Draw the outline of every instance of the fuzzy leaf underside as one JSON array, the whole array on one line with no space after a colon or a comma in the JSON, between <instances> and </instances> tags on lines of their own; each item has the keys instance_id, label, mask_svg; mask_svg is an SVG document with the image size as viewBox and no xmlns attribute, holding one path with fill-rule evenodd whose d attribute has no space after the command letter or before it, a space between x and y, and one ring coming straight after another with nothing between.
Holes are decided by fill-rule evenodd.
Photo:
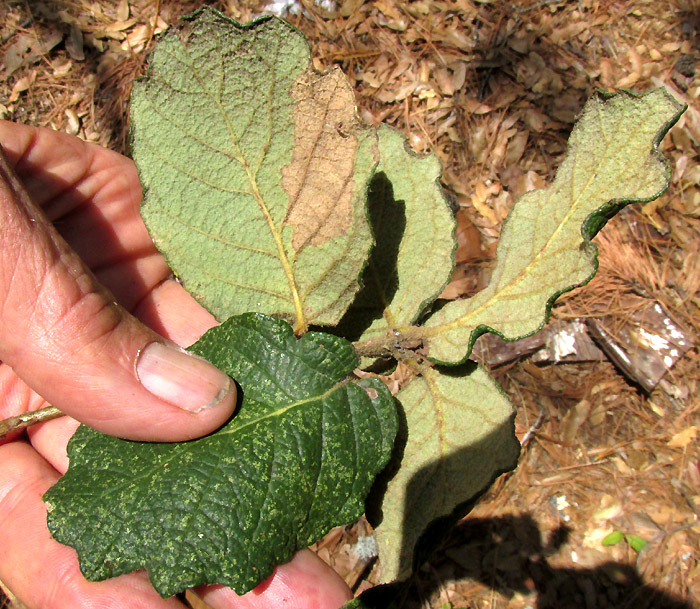
<instances>
[{"instance_id":1,"label":"fuzzy leaf underside","mask_svg":"<svg viewBox=\"0 0 700 609\"><path fill-rule=\"evenodd\" d=\"M385 385L377 380L349 382L348 376L357 364L357 356L348 341L327 334L309 333L297 341L288 323L253 313L233 318L206 333L191 349L237 379L243 388L243 399L237 415L218 431L201 439L180 443L144 443L123 441L81 426L69 444L70 469L46 494L49 527L55 539L76 549L85 578L96 581L146 567L155 589L165 598L190 586L212 583L227 585L242 595L269 576L275 566L290 560L294 552L313 543L332 527L352 522L364 512L364 500L374 476L389 460L397 427L395 402Z\"/></svg>"},{"instance_id":2,"label":"fuzzy leaf underside","mask_svg":"<svg viewBox=\"0 0 700 609\"><path fill-rule=\"evenodd\" d=\"M557 172L555 180L547 189L529 192L519 199L504 224L498 246L495 268L489 286L472 298L450 302L428 319L420 333L428 347L430 359L445 363L458 363L468 356L476 339L483 331L493 331L512 341L531 334L542 328L556 298L561 294L590 280L597 269L597 247L590 241L610 217L630 202L651 200L659 196L668 185L671 171L656 146L684 110L665 90L659 89L638 97L628 93L595 95L586 105L570 137L567 155Z\"/></svg>"},{"instance_id":3,"label":"fuzzy leaf underside","mask_svg":"<svg viewBox=\"0 0 700 609\"><path fill-rule=\"evenodd\" d=\"M385 336L399 327L414 323L426 306L439 295L449 280L454 264L455 238L455 221L439 182L442 170L439 160L433 155L419 156L408 149L405 134L381 124L378 128L378 142L380 161L370 186L368 201L370 220L376 241L363 276L363 286L355 301L340 324L341 334L359 341L366 341Z\"/></svg>"},{"instance_id":4,"label":"fuzzy leaf underside","mask_svg":"<svg viewBox=\"0 0 700 609\"><path fill-rule=\"evenodd\" d=\"M480 366L472 365L469 370L453 374L445 374L433 368L415 378L396 395L404 410L407 435L399 470L389 482L381 504L382 519L375 532L379 548L382 581L387 582L408 577L418 565L414 564L416 546L430 524L438 519L451 516L459 507L470 503L486 490L498 475L515 467L520 447L514 432L514 408L486 371Z\"/></svg>"},{"instance_id":5,"label":"fuzzy leaf underside","mask_svg":"<svg viewBox=\"0 0 700 609\"><path fill-rule=\"evenodd\" d=\"M361 124L356 113L353 91L339 68L320 74L313 70L308 45L302 34L280 19L268 18L243 26L211 9L201 9L179 28L170 30L159 41L149 63L148 75L135 84L131 99L132 151L145 192L141 213L154 241L188 291L220 320L249 311L282 316L301 330L308 324L337 324L353 299L372 239L365 212L366 188L377 160L375 131Z\"/></svg>"}]
</instances>

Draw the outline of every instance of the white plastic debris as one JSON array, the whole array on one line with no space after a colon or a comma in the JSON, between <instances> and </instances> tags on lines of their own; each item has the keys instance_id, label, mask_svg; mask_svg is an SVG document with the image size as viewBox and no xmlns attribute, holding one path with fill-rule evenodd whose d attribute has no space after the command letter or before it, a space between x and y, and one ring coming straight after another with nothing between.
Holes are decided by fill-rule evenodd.
<instances>
[{"instance_id":1,"label":"white plastic debris","mask_svg":"<svg viewBox=\"0 0 700 609\"><path fill-rule=\"evenodd\" d=\"M360 536L352 549L356 556L361 560L368 561L378 556L378 546L376 540L373 536Z\"/></svg>"}]
</instances>

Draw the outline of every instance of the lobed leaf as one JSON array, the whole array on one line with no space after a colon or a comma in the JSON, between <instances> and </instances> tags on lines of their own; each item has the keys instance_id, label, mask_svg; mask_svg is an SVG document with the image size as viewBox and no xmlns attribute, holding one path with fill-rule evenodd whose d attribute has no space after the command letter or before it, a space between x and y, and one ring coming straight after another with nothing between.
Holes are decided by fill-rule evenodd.
<instances>
[{"instance_id":1,"label":"lobed leaf","mask_svg":"<svg viewBox=\"0 0 700 609\"><path fill-rule=\"evenodd\" d=\"M388 484L381 503L381 522L375 527L383 582L406 578L414 571L417 546L431 524L441 518L461 518L466 510L459 511L471 503L486 490L498 475L515 467L520 447L514 432L514 408L483 367L472 365L468 371L453 374L443 373L434 368L426 370L397 394L405 416L406 435L398 470Z\"/></svg>"},{"instance_id":2,"label":"lobed leaf","mask_svg":"<svg viewBox=\"0 0 700 609\"><path fill-rule=\"evenodd\" d=\"M217 432L195 441L176 443L139 443L108 437L82 425L69 443L70 469L45 495L49 529L56 540L77 549L83 574L90 580L100 580L146 567L156 589L164 598L191 586L212 583L227 585L242 595L267 577L276 565L289 561L296 550L310 545L333 527L354 521L364 512L364 499L375 475L389 460L397 427L395 402L383 383L376 380L350 382L348 376L359 361L350 344L341 338L312 331L297 341L288 323L253 313L233 318L206 333L191 349L239 380L243 388L243 401L236 416Z\"/></svg>"},{"instance_id":3,"label":"lobed leaf","mask_svg":"<svg viewBox=\"0 0 700 609\"><path fill-rule=\"evenodd\" d=\"M277 315L294 322L296 331L303 334L308 324L336 324L351 304L372 240L365 210L367 184L377 163L375 130L361 124L356 114L353 91L339 68L320 74L313 69L305 36L280 19L268 18L243 26L211 9L201 9L182 28L170 30L160 39L151 59L147 77L135 84L131 99L132 150L144 191L142 215L154 241L188 291L221 321L231 315L252 311Z\"/></svg>"},{"instance_id":4,"label":"lobed leaf","mask_svg":"<svg viewBox=\"0 0 700 609\"><path fill-rule=\"evenodd\" d=\"M556 298L562 293L589 282L597 270L597 247L590 241L610 217L629 202L651 200L658 197L668 185L670 169L657 150L658 143L684 110L665 90L659 89L638 97L628 93L613 95L601 93L587 103L570 137L567 155L549 188L527 193L518 201L504 224L498 246L496 264L490 284L474 297L449 303L428 319L421 333L432 359L446 363L456 363L464 360L469 354L476 338L485 331L496 332L511 341L532 334L542 327Z\"/></svg>"}]
</instances>

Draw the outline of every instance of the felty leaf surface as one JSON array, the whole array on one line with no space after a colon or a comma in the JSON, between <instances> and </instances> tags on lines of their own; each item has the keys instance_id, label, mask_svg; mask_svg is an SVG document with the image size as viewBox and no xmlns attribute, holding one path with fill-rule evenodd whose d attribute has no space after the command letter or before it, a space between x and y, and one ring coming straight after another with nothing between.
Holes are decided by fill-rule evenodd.
<instances>
[{"instance_id":1,"label":"felty leaf surface","mask_svg":"<svg viewBox=\"0 0 700 609\"><path fill-rule=\"evenodd\" d=\"M626 93L616 95L600 94L587 103L570 137L567 155L549 188L527 193L518 201L504 224L498 246L496 265L489 285L474 297L449 303L428 319L420 334L428 346L430 358L445 363L459 363L468 356L477 337L485 331L492 331L512 340L532 334L542 327L556 298L562 293L589 281L597 269L597 247L590 241L607 220L629 202L651 200L659 196L667 186L671 171L658 152L657 145L684 110L665 90L659 89L639 97Z\"/></svg>"},{"instance_id":2,"label":"felty leaf surface","mask_svg":"<svg viewBox=\"0 0 700 609\"><path fill-rule=\"evenodd\" d=\"M406 137L401 132L381 124L377 131L380 161L370 185L368 204L370 219L376 242L362 277L363 286L355 301L340 324L340 333L359 341L366 341L385 336L396 328L413 323L428 304L438 296L449 280L454 264L455 237L455 221L439 183L442 169L439 160L433 155L419 156L407 148Z\"/></svg>"},{"instance_id":3,"label":"felty leaf surface","mask_svg":"<svg viewBox=\"0 0 700 609\"><path fill-rule=\"evenodd\" d=\"M144 189L143 218L155 242L189 292L220 320L251 310L284 317L302 333L308 324L336 324L352 301L372 240L365 210L367 184L377 161L375 130L361 124L356 114L353 91L339 68L322 74L313 71L308 45L302 34L280 19L268 18L243 26L213 10L203 8L178 30L172 29L160 39L150 61L148 76L136 83L131 97L132 151Z\"/></svg>"},{"instance_id":4,"label":"felty leaf surface","mask_svg":"<svg viewBox=\"0 0 700 609\"><path fill-rule=\"evenodd\" d=\"M376 473L382 469L389 459L397 426L395 401L383 383L376 380L351 382L348 377L357 364L357 356L347 340L313 331L297 341L288 323L253 313L233 318L206 333L191 349L237 379L243 388L243 401L236 416L218 431L206 437L184 443L138 443L107 436L82 425L69 443L70 468L64 477L46 493L49 529L58 541L77 549L82 571L88 580L100 580L146 567L155 588L164 598L191 586L209 583L228 585L241 595L269 576L275 566L290 560L296 550L310 545L334 526L352 522L363 513L365 496Z\"/></svg>"},{"instance_id":5,"label":"felty leaf surface","mask_svg":"<svg viewBox=\"0 0 700 609\"><path fill-rule=\"evenodd\" d=\"M399 469L387 486L381 504L381 521L375 528L383 582L407 578L413 571L416 546L430 524L440 518L451 516L460 506L470 503L483 493L498 475L515 467L520 447L514 432L514 408L485 370L474 364L468 371L457 374L444 374L432 367L413 380L396 395L404 410L407 435Z\"/></svg>"}]
</instances>

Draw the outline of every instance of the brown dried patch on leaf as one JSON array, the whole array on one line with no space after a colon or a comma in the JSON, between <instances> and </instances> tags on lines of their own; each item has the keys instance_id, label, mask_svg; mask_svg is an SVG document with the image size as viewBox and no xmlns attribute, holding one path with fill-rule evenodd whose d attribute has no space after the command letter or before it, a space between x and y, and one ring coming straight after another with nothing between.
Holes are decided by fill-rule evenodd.
<instances>
[{"instance_id":1,"label":"brown dried patch on leaf","mask_svg":"<svg viewBox=\"0 0 700 609\"><path fill-rule=\"evenodd\" d=\"M290 199L286 222L294 228L292 245L298 251L307 245L321 245L350 228L352 217L352 198L355 187L353 176L355 159L359 144L359 132L363 128L356 113L353 91L340 69L336 69L320 75L311 70L304 73L294 85L291 93L294 100L295 145L291 163L283 168L283 187ZM336 202L331 206L326 204L328 200Z\"/></svg>"}]
</instances>

